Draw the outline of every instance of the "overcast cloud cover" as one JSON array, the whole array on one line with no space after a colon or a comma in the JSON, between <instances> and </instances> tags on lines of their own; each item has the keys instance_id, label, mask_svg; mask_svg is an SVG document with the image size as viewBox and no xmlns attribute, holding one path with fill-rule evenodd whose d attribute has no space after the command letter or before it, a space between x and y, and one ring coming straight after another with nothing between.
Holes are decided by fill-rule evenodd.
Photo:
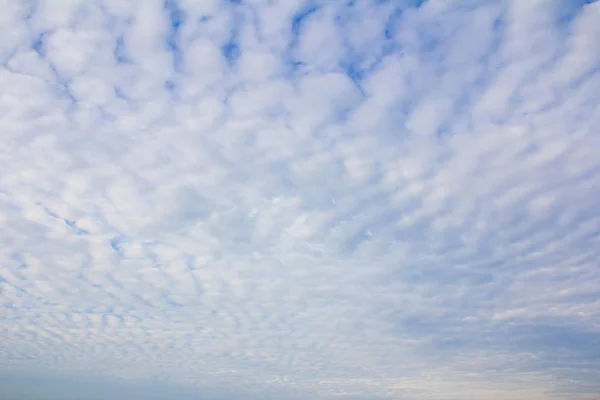
<instances>
[{"instance_id":1,"label":"overcast cloud cover","mask_svg":"<svg viewBox=\"0 0 600 400\"><path fill-rule=\"evenodd\" d=\"M1 0L0 9L0 377L8 399L165 399L170 398L275 399L599 399L600 389L600 2L577 0L356 0L352 1L242 0L57 0L37 1ZM189 388L185 395L155 385Z\"/></svg>"}]
</instances>

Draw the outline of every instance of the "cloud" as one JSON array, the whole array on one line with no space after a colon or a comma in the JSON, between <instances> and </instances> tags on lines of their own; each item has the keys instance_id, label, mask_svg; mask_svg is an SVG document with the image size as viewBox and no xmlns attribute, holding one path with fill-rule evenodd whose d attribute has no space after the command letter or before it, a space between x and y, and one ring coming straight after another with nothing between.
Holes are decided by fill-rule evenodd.
<instances>
[{"instance_id":1,"label":"cloud","mask_svg":"<svg viewBox=\"0 0 600 400\"><path fill-rule=\"evenodd\" d=\"M591 398L598 395L600 315L599 237L600 149L600 52L596 45L600 4L593 1L559 2L321 1L114 1L6 2L0 26L0 45L0 224L0 370L3 374L60 373L79 380L93 375L104 382L143 382L158 380L193 389L208 396L300 398L514 399Z\"/></svg>"}]
</instances>

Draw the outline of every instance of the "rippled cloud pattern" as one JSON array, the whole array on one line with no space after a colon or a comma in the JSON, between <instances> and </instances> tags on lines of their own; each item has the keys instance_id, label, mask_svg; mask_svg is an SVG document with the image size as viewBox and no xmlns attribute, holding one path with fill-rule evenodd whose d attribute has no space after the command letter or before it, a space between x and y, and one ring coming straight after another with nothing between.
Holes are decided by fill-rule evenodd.
<instances>
[{"instance_id":1,"label":"rippled cloud pattern","mask_svg":"<svg viewBox=\"0 0 600 400\"><path fill-rule=\"evenodd\" d=\"M600 384L600 2L585 0L356 0L352 1L296 0L2 0L0 8L0 383L14 399L37 400L55 398L97 400L126 396L129 400L171 398L170 389L151 389L160 383L187 391L179 398L410 400L451 399L599 399Z\"/></svg>"}]
</instances>

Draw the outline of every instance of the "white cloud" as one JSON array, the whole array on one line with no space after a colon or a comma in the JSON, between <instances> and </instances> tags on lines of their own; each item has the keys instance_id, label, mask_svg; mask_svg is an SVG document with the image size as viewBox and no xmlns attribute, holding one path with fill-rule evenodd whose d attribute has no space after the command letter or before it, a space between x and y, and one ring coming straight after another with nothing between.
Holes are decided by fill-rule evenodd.
<instances>
[{"instance_id":1,"label":"white cloud","mask_svg":"<svg viewBox=\"0 0 600 400\"><path fill-rule=\"evenodd\" d=\"M6 2L0 28L0 74L0 372L18 371L58 372L82 378L92 375L105 380L163 380L205 392L269 398L476 398L507 399L590 398L598 394L600 318L598 257L600 221L595 198L600 194L599 130L600 114L600 54L595 45L599 4L507 1L466 5L430 0L423 2L194 2L122 1L38 2L35 7Z\"/></svg>"}]
</instances>

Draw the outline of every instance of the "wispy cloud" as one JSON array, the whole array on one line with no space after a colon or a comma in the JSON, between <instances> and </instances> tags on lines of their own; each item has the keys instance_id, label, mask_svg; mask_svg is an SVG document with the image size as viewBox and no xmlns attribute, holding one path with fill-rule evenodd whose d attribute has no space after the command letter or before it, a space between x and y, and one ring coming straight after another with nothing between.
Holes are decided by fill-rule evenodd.
<instances>
[{"instance_id":1,"label":"wispy cloud","mask_svg":"<svg viewBox=\"0 0 600 400\"><path fill-rule=\"evenodd\" d=\"M593 1L260 1L59 1L3 1L0 33L0 371L53 371L71 375L135 381L160 380L204 390L290 398L421 399L590 399L600 394L600 215L597 202L600 191L600 46L600 3Z\"/></svg>"}]
</instances>

